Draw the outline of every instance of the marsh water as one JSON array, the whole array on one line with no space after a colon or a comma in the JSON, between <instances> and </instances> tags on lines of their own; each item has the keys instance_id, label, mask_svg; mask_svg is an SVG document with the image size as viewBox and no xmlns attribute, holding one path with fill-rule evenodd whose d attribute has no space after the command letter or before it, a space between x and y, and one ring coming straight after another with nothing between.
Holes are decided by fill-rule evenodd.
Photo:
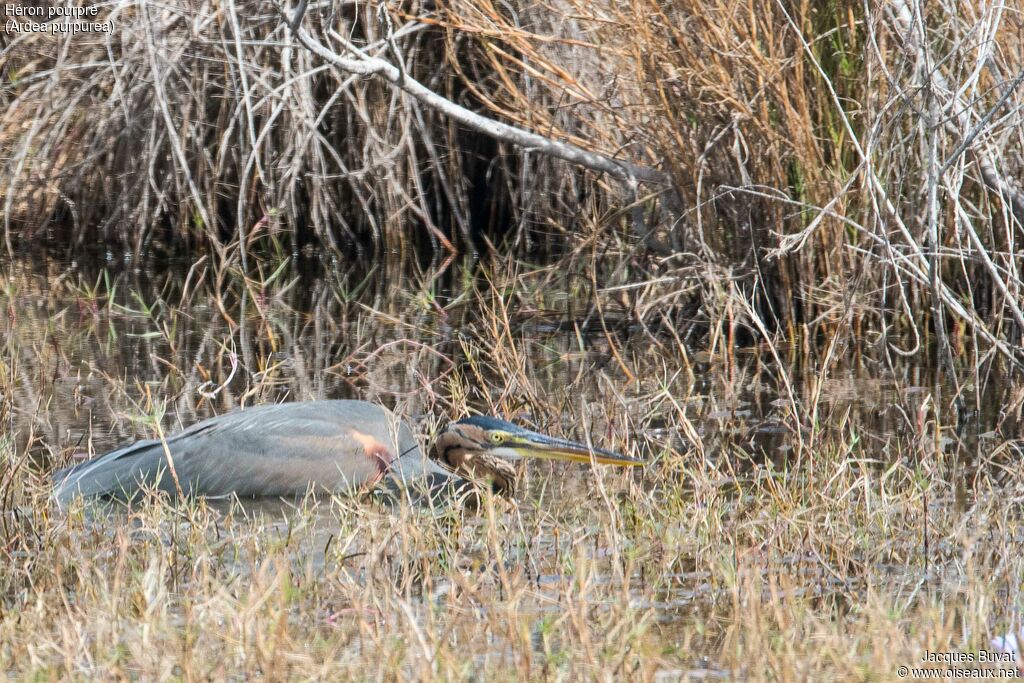
<instances>
[{"instance_id":1,"label":"marsh water","mask_svg":"<svg viewBox=\"0 0 1024 683\"><path fill-rule=\"evenodd\" d=\"M947 386L935 385L936 368L861 357L818 376L813 358L791 347L754 346L728 350L676 345L667 335L656 336L625 319L626 311L603 311L604 321L563 282L561 291L544 286L516 291L456 274L429 284L391 270L354 275L335 272L314 276L283 273L237 294L215 298L195 283L196 271L183 266L162 275L107 271L79 272L73 265L50 261L13 267L1 298L0 331L15 382L15 398L6 417L8 431L37 455L41 464L71 461L109 450L146 433L146 422L156 411L170 432L226 410L259 403L330 398L360 398L396 408L422 435L452 416L452 404L461 399L475 412L497 413L535 427L576 434L600 418L602 405L612 395L631 407L629 425L602 425L615 446L630 445L648 455L688 449L694 436L666 426L684 416L709 451L735 447L752 458L783 463L799 435L788 417L814 400L822 417L852 413L881 440L898 434L910 411ZM972 442L994 426L997 406L988 401L967 407L969 419L958 435Z\"/></svg>"},{"instance_id":2,"label":"marsh water","mask_svg":"<svg viewBox=\"0 0 1024 683\"><path fill-rule=\"evenodd\" d=\"M846 429L875 444L876 466L884 467L914 435L920 411L937 394L934 369L855 354L822 377L807 349L755 345L726 351L712 342L681 344L668 330L652 331L636 323L610 298L599 313L557 269L520 267L513 273L449 272L433 279L388 266L357 275L327 270L311 275L285 267L246 281L229 274L229 294L215 295L202 264L155 274L113 270L85 273L64 262L45 261L11 267L0 295L0 337L13 398L0 414L17 453L29 453L39 475L152 434L157 421L168 434L207 416L260 403L327 398L361 398L393 407L425 441L446 421L471 411L498 415L547 432L578 439L589 433L595 444L649 458L661 481L675 477L686 491L685 467L711 468L724 496L732 495L735 483L802 466L793 457L799 441L817 437L792 415L813 405L818 424ZM558 594L566 579L565 564L556 560L587 541L587 519L578 519L582 533L563 534L545 515L551 500L570 492L586 494L595 484L587 467L535 461L526 465L518 503L497 513L512 516L523 536L506 544L506 561L525 570L536 592L538 613L561 610ZM252 547L287 542L299 572L320 571L345 529L338 529L339 515L371 514L383 520L398 514L372 497L353 501L210 503L220 529L239 523L260 537ZM659 637L673 643L691 615L716 599L712 576L683 557L675 560L661 589L636 591L635 606L651 610L662 626ZM994 401L967 411L970 418L945 433L940 446L969 464L980 455L1000 416ZM612 582L619 550L595 547L593 581ZM103 534L128 518L116 505L92 518L94 533ZM440 579L420 599L442 606L452 585ZM652 477L638 469L627 484L643 488ZM349 541L344 558L363 552L358 540ZM460 523L470 527L484 522L471 514Z\"/></svg>"}]
</instances>

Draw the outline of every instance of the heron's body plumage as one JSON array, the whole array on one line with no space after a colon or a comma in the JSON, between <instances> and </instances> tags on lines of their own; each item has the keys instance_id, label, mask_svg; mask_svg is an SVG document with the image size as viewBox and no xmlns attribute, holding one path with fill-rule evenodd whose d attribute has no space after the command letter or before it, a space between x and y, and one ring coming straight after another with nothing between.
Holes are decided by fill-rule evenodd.
<instances>
[{"instance_id":1,"label":"heron's body plumage","mask_svg":"<svg viewBox=\"0 0 1024 683\"><path fill-rule=\"evenodd\" d=\"M240 497L304 495L309 490L332 493L352 492L381 478L388 464L447 473L425 460L411 431L405 423L383 407L363 401L325 400L258 406L209 418L165 439L140 441L54 474L56 500L63 505L76 495L130 498L148 486L176 496L178 484L185 495L222 496L234 494ZM167 451L173 464L178 483L169 471Z\"/></svg>"}]
</instances>

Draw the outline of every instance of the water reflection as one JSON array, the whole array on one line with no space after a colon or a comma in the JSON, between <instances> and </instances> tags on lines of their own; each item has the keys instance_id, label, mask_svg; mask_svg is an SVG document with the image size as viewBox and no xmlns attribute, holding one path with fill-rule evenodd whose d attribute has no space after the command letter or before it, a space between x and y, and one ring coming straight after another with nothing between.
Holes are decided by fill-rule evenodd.
<instances>
[{"instance_id":1,"label":"water reflection","mask_svg":"<svg viewBox=\"0 0 1024 683\"><path fill-rule=\"evenodd\" d=\"M578 435L587 430L608 447L637 449L650 457L696 449L712 461L727 452L749 461L783 466L799 440L815 438L793 415L812 407L821 422L848 420L868 427L864 435L883 444L915 423L914 412L931 398L933 373L919 366L884 367L880 359L837 365L820 381L812 357L780 351L792 364L780 372L775 356L758 347L723 356L668 348L628 325L595 325L589 309L569 294L570 288L507 289L458 276L425 284L405 274L299 276L285 269L257 286L248 280L218 297L200 285L194 269L142 275L102 273L88 276L51 261L41 265L17 264L8 272L0 303L7 312L0 320L14 396L5 410L19 449L29 444L40 459L63 463L100 453L152 432L152 419L159 419L168 433L234 407L270 402L324 398L361 398L394 407L422 432L432 432L465 404L480 411L519 419L539 429ZM972 426L942 446L959 449L999 423L998 402L979 404ZM608 405L619 407L620 415L609 416Z\"/></svg>"}]
</instances>

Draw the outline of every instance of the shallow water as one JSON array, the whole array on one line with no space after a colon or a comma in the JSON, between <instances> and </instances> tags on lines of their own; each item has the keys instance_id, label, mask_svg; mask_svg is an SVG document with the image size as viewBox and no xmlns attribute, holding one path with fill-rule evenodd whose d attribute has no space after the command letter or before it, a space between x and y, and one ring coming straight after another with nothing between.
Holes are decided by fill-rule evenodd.
<instances>
[{"instance_id":1,"label":"shallow water","mask_svg":"<svg viewBox=\"0 0 1024 683\"><path fill-rule=\"evenodd\" d=\"M8 422L22 446L27 438L42 460L71 461L101 453L152 432L145 422L158 413L168 434L200 419L244 405L325 398L361 398L394 407L421 432L430 432L451 415L447 388L457 386L470 407L579 437L582 427L592 427L597 444L629 445L650 455L669 449L684 450L694 435L711 444L724 440L755 457L783 463L797 438L790 415L817 399L819 415L828 418L852 411L881 441L898 434L909 413L934 394L933 371L911 365L886 369L879 360L837 366L819 386L813 367L779 348L793 392L778 379L776 358L762 348L742 349L726 358L698 350L683 360L671 345L659 350L648 335L620 324L606 333L568 292L547 290L531 293L530 305L507 301L482 312L467 293L434 287L428 295L382 278L359 281L358 288L336 273L316 278L283 276L269 286L217 303L197 291L187 271L154 276L82 274L59 263L13 267L0 304L8 313L0 318L0 329L15 386ZM997 403L981 402L961 436L987 432L995 424ZM628 434L605 420L600 407L613 395L629 412ZM683 414L693 424L693 436L672 427ZM495 366L495 360L515 367L517 374L507 378ZM507 316L500 331L487 317L496 314Z\"/></svg>"},{"instance_id":2,"label":"shallow water","mask_svg":"<svg viewBox=\"0 0 1024 683\"><path fill-rule=\"evenodd\" d=\"M894 366L867 355L837 366L820 382L813 353L755 347L726 354L676 346L629 324L598 323L569 281L518 279L520 290L460 275L426 285L410 276L397 282L378 273L359 280L330 272L313 278L282 271L278 278L217 300L186 271L152 275L82 274L64 264L14 266L6 275L0 301L4 372L13 399L0 411L19 453L27 449L42 473L153 434L156 419L168 434L205 417L243 406L290 400L357 398L383 403L401 413L425 439L465 408L516 420L537 429L650 458L661 480L689 484L670 464L680 461L716 469L720 496L739 496L737 482L756 482L802 464L791 459L799 441L812 442L821 435L792 416L816 404L817 423L877 443L875 467L895 459L937 391L931 370L908 364ZM659 625L658 635L670 649L695 615L723 597L711 574L689 556L676 557L653 590L640 569L624 570L620 554L629 550L629 540L558 534L561 522L547 517L551 499L596 500L592 473L584 466L538 462L527 464L516 504L501 504L496 513L524 534L504 549L505 570L523 571L533 587L530 608L539 624L564 608L560 598L572 580L572 558L580 545L593 542L587 556L594 585L628 584L624 594L631 609L650 610ZM285 543L299 573L339 567L356 581L367 580L359 538L345 538L345 517L360 509L387 524L395 513L372 497L297 508L294 501L209 502L202 533L260 535L254 544ZM939 447L968 464L985 455L985 438L1000 420L999 400L978 405L963 424L945 431ZM116 507L93 510L88 527L100 535L130 520L130 512ZM628 500L628 487L650 488L652 476L639 469L612 479L611 500ZM443 608L454 584L440 576L419 599ZM461 518L459 539L472 539L481 516ZM570 521L586 530L588 509L581 508ZM812 567L818 587L834 580ZM775 558L799 568L801 557ZM343 612L318 616L332 624ZM537 634L537 650L553 646ZM594 610L620 608L611 599ZM238 568L251 567L251 559L239 558ZM719 677L712 663L703 675Z\"/></svg>"}]
</instances>

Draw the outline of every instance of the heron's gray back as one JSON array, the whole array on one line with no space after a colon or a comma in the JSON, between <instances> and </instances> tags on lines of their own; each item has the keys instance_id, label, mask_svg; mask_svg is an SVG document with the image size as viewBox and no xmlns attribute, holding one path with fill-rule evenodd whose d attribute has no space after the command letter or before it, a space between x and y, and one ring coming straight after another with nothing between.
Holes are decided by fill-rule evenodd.
<instances>
[{"instance_id":1,"label":"heron's gray back","mask_svg":"<svg viewBox=\"0 0 1024 683\"><path fill-rule=\"evenodd\" d=\"M369 402L348 400L327 400L258 406L206 419L164 440L184 494L215 496L235 494L241 497L268 495L278 496L301 495L310 489L333 492L348 492L381 476L381 461L372 452L375 448L389 459L401 458L407 462L422 460L419 447L408 426L387 409ZM164 442L145 439L54 474L56 500L63 506L76 495L132 498L147 486L175 494L177 487L168 469Z\"/></svg>"}]
</instances>

